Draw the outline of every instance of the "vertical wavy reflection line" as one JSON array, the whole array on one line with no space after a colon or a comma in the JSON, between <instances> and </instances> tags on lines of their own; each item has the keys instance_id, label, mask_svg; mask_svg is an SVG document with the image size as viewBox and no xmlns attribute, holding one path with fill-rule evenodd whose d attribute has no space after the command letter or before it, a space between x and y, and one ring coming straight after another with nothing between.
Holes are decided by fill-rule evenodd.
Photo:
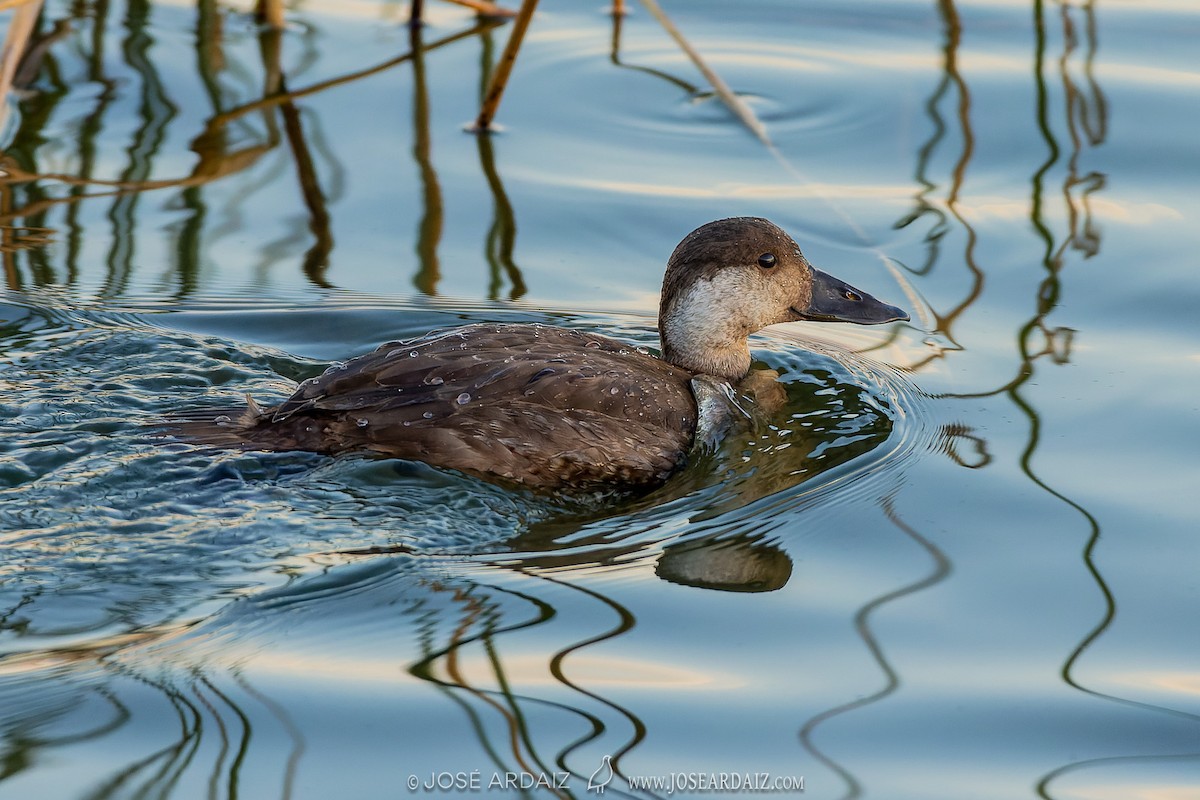
<instances>
[{"instance_id":1,"label":"vertical wavy reflection line","mask_svg":"<svg viewBox=\"0 0 1200 800\"><path fill-rule=\"evenodd\" d=\"M495 604L486 605L483 600L458 587L430 586L435 591L454 591L454 600L464 605L464 615L451 634L447 644L435 643L437 619L433 619L423 638L424 657L408 666L408 674L441 688L446 695L464 709L482 747L499 770L507 771L511 768L489 737L485 723L468 701L458 695L462 691L497 713L504 722L513 761L528 773L533 773L530 760L544 772L548 772L543 759L537 755L525 718L519 707L521 701L537 703L575 712L565 705L513 693L504 674L504 667L494 642L497 636L513 633L545 623L556 616L556 610L542 600L516 591L474 583L470 588L503 593L531 604L537 610L533 618L506 625L497 625L501 613ZM458 658L465 647L478 643L483 647L499 689L486 689L473 686L459 667ZM439 678L434 671L439 660L444 660L447 678ZM469 633L478 621L482 631Z\"/></svg>"},{"instance_id":2,"label":"vertical wavy reflection line","mask_svg":"<svg viewBox=\"0 0 1200 800\"><path fill-rule=\"evenodd\" d=\"M216 706L201 692L196 692L198 699L213 718L216 726L219 739L218 752L207 782L208 796L209 800L216 800L220 795L218 790L221 773L228 755L230 742L229 733L222 716ZM193 678L211 691L215 691L210 682L199 669L192 671Z\"/></svg>"},{"instance_id":3,"label":"vertical wavy reflection line","mask_svg":"<svg viewBox=\"0 0 1200 800\"><path fill-rule=\"evenodd\" d=\"M167 126L178 113L178 107L171 101L149 55L155 41L149 32L150 8L149 0L127 0L125 24L126 36L122 44L122 51L126 62L138 76L141 89L138 116L140 123L127 150L128 163L121 177L121 182L138 182L147 180L153 172L153 162L166 138ZM132 273L136 242L136 222L134 216L140 194L126 193L117 196L109 211L113 240L107 259L108 272L101 293L102 297L118 296L124 292Z\"/></svg>"},{"instance_id":4,"label":"vertical wavy reflection line","mask_svg":"<svg viewBox=\"0 0 1200 800\"><path fill-rule=\"evenodd\" d=\"M515 262L514 254L517 229L515 213L496 167L492 134L478 131L475 136L482 170L493 198L493 220L485 239L484 255L489 267L488 297L492 300L498 299L501 285L501 271L507 277L511 286L508 299L517 301L528 292L521 270ZM491 78L493 58L493 41L490 30L483 30L480 34L481 41L479 103L483 103Z\"/></svg>"},{"instance_id":5,"label":"vertical wavy reflection line","mask_svg":"<svg viewBox=\"0 0 1200 800\"><path fill-rule=\"evenodd\" d=\"M494 694L505 699L503 705L487 693L474 692L479 699L493 708L505 719L508 727L510 748L516 761L524 772L531 774L535 772L531 759L541 771L546 771L546 765L538 754L530 736L526 717L520 707L519 699L513 692L492 633L499 615L496 608L488 609L489 613L484 614L484 607L474 598L464 593L461 597L467 605L467 612L451 636L452 646L446 651L445 662L446 670L452 681L466 689L470 686L459 664L460 647L453 645L462 641L479 618L483 620L484 634L478 638L499 689ZM549 605L528 597L524 597L539 607L541 621L547 621L556 615Z\"/></svg>"},{"instance_id":6,"label":"vertical wavy reflection line","mask_svg":"<svg viewBox=\"0 0 1200 800\"><path fill-rule=\"evenodd\" d=\"M893 504L897 488L879 500L884 516L899 530L926 552L932 562L932 568L926 576L892 591L880 595L861 607L854 617L855 629L883 674L885 681L881 688L868 695L829 709L810 718L798 732L801 746L821 763L839 776L846 783L846 790L841 800L852 800L863 795L863 788L851 771L823 752L814 742L814 733L819 726L831 719L878 702L897 691L901 684L900 676L887 658L870 625L870 616L884 606L901 598L916 594L941 582L951 573L952 564L939 548L900 517Z\"/></svg>"},{"instance_id":7,"label":"vertical wavy reflection line","mask_svg":"<svg viewBox=\"0 0 1200 800\"><path fill-rule=\"evenodd\" d=\"M430 108L424 58L425 50L421 35L422 25L409 25L414 85L413 104L414 142L412 151L418 167L423 199L423 212L418 227L416 250L419 262L419 270L412 282L422 294L436 295L441 272L437 251L443 228L443 199L436 171L432 162L432 138L430 134Z\"/></svg>"},{"instance_id":8,"label":"vertical wavy reflection line","mask_svg":"<svg viewBox=\"0 0 1200 800\"><path fill-rule=\"evenodd\" d=\"M281 800L290 800L293 793L298 766L307 746L303 734L283 705L265 694L252 685L240 669L234 669L231 676L245 692L259 702L280 724L293 742L284 767L284 777L281 789Z\"/></svg>"},{"instance_id":9,"label":"vertical wavy reflection line","mask_svg":"<svg viewBox=\"0 0 1200 800\"><path fill-rule=\"evenodd\" d=\"M954 336L953 327L959 317L979 299L985 287L986 275L978 264L975 251L978 237L972 225L966 219L957 205L966 180L967 170L975 151L975 136L971 120L971 91L959 68L959 53L962 37L962 21L953 0L939 0L938 9L943 24L942 78L925 105L926 112L933 125L933 134L918 152L915 179L925 187L916 195L917 209L897 223L896 227L905 227L928 214L935 215L935 221L926 236L928 255L924 267L910 272L920 275L931 273L939 257L941 240L950 231L945 214L926 198L939 186L927 177L928 167L947 129L940 107L949 87L955 87L958 100L954 115L957 120L961 149L953 166L944 205L966 235L963 262L971 274L970 287L965 297L948 312L943 313L931 308L935 323L934 330L942 334L951 346L938 348L928 356L909 365L908 370L916 371L934 360L945 358L947 352L963 349Z\"/></svg>"},{"instance_id":10,"label":"vertical wavy reflection line","mask_svg":"<svg viewBox=\"0 0 1200 800\"><path fill-rule=\"evenodd\" d=\"M331 217L301 119L300 111L292 101L280 103L279 112L283 119L286 138L296 167L297 178L309 220L308 225L313 241L304 254L301 270L313 285L325 289L334 288L326 277L334 244ZM281 89L286 92L286 86L281 77Z\"/></svg>"},{"instance_id":11,"label":"vertical wavy reflection line","mask_svg":"<svg viewBox=\"0 0 1200 800\"><path fill-rule=\"evenodd\" d=\"M1032 403L1022 395L1022 389L1034 377L1038 361L1048 356L1056 363L1068 362L1073 330L1050 327L1046 320L1060 303L1062 291L1061 276L1068 248L1073 246L1087 257L1099 251L1099 238L1092 224L1086 197L1104 186L1103 174L1094 173L1080 180L1077 173L1079 158L1085 144L1077 132L1082 126L1091 145L1101 143L1107 126L1103 118L1106 107L1103 95L1091 72L1098 40L1090 2L1084 11L1089 17L1088 52L1085 63L1090 100L1073 84L1067 67L1076 42L1068 5L1063 5L1064 52L1057 63L1063 84L1067 127L1071 142L1062 194L1067 210L1068 230L1060 243L1045 218L1045 185L1052 169L1062 161L1064 149L1057 139L1051 119L1051 93L1047 83L1047 34L1042 0L1034 0L1035 53L1033 69L1036 95L1035 120L1048 152L1031 177L1030 223L1043 246L1042 266L1046 274L1037 288L1034 315L1018 329L1016 340L1018 363L1014 377L997 388L985 391L939 395L961 399L976 399L1004 395L1028 421L1028 435L1019 460L1021 470L1037 488L1076 511L1083 519L1088 530L1081 554L1082 564L1100 592L1104 607L1099 621L1072 650L1060 670L1063 681L1078 691L1112 702L1200 722L1200 716L1107 694L1083 685L1073 674L1085 651L1107 630L1116 614L1116 600L1096 562L1095 551L1101 536L1101 524L1088 510L1053 487L1036 473L1032 462L1042 439L1042 419ZM1038 795L1049 799L1049 783L1065 773L1089 765L1118 761L1197 758L1198 753L1157 756L1125 756L1081 761L1052 770L1037 781ZM1084 191L1078 208L1071 190L1082 184ZM1088 109L1096 109L1102 118L1096 121ZM1044 343L1039 349L1034 342L1039 335Z\"/></svg>"},{"instance_id":12,"label":"vertical wavy reflection line","mask_svg":"<svg viewBox=\"0 0 1200 800\"><path fill-rule=\"evenodd\" d=\"M633 712L614 702L578 685L567 677L563 666L567 656L590 646L622 636L636 626L636 618L629 610L614 600L584 586L555 579L545 574L534 574L520 569L521 574L531 574L539 579L583 594L606 605L618 616L618 623L610 630L585 639L557 651L550 661L550 671L562 684L583 695L610 708L627 719L634 733L628 741L611 753L611 764L614 774L624 777L619 766L621 758L631 751L646 737L647 731L645 724ZM567 771L566 759L572 752L603 734L604 726L565 746L556 757L557 764Z\"/></svg>"},{"instance_id":13,"label":"vertical wavy reflection line","mask_svg":"<svg viewBox=\"0 0 1200 800\"><path fill-rule=\"evenodd\" d=\"M1048 274L1039 292L1039 313L1022 330L1018 341L1025 368L1005 390L1030 421L1030 438L1021 458L1022 471L1040 488L1078 512L1087 523L1088 533L1081 555L1084 567L1102 595L1104 607L1099 620L1071 651L1060 670L1063 681L1076 690L1108 702L1200 723L1200 715L1102 692L1084 685L1074 674L1080 659L1110 626L1116 614L1116 600L1094 558L1101 536L1101 526L1096 517L1080 504L1048 485L1034 472L1032 462L1040 435L1040 420L1032 406L1019 395L1019 388L1034 375L1033 360L1048 353L1055 355L1055 331L1047 330L1042 319L1058 304L1061 288L1058 276L1063 267L1066 248L1074 244L1089 257L1099 251L1099 238L1092 227L1086 197L1104 186L1104 176L1096 173L1081 181L1077 175L1078 158L1084 146L1077 129L1084 128L1092 145L1103 143L1107 128L1107 103L1092 71L1098 42L1093 2L1084 5L1088 34L1084 68L1091 104L1074 84L1068 70L1070 56L1077 42L1068 4L1061 5L1064 49L1058 65L1064 91L1066 120L1072 146L1062 193L1068 209L1068 233L1057 247L1050 227L1042 220L1042 185L1046 175L1061 153L1048 118L1049 94L1045 79L1046 31L1042 0L1034 0L1035 53L1035 77L1038 95L1038 125L1048 146L1049 158L1033 176L1031 222L1045 242L1043 265ZM1063 775L1102 764L1200 760L1200 750L1184 753L1105 757L1072 762L1045 773L1035 785L1040 798L1052 798L1051 784ZM1082 181L1088 187L1083 195L1085 242L1079 243L1078 213L1069 190ZM1043 351L1031 355L1028 336L1040 328L1049 343ZM1088 110L1095 109L1095 118Z\"/></svg>"},{"instance_id":14,"label":"vertical wavy reflection line","mask_svg":"<svg viewBox=\"0 0 1200 800\"><path fill-rule=\"evenodd\" d=\"M104 121L110 105L117 99L119 81L106 75L104 54L108 17L108 0L97 0L90 15L86 15L90 39L90 46L85 56L87 81L99 87L93 107L84 117L78 129L78 174L86 180L93 177L97 163L98 141L104 129ZM77 284L80 273L79 260L83 252L84 228L79 219L82 199L86 193L86 182L69 187L69 195L74 201L67 204L64 218L68 233L65 256L66 282L71 285ZM79 22L79 17L74 17L72 21ZM86 16L80 11L80 17Z\"/></svg>"},{"instance_id":15,"label":"vertical wavy reflection line","mask_svg":"<svg viewBox=\"0 0 1200 800\"><path fill-rule=\"evenodd\" d=\"M437 645L436 620L431 620L423 636L424 657L407 668L413 676L436 685L465 711L479 742L500 771L511 768L487 732L486 725L473 704L459 694L463 692L500 716L505 726L508 752L515 763L528 773L550 773L548 762L539 755L535 737L521 704L532 704L558 710L583 720L587 732L559 750L552 761L560 770L586 779L567 765L570 754L602 736L609 727L601 717L579 706L514 692L508 679L499 643L501 636L546 623L558 615L557 609L545 600L525 592L489 584L473 583L470 591L455 590L455 600L464 605L464 613L451 632L448 643ZM548 670L557 683L576 694L614 710L628 721L633 731L629 740L614 750L612 760L616 774L620 758L639 744L646 737L647 727L632 711L567 677L564 662L573 653L600 642L610 640L631 630L637 622L629 610L599 592L508 563L494 566L518 574L524 579L548 582L558 588L581 593L613 610L620 620L612 629L558 649L548 661ZM499 606L476 597L476 590L500 593L530 604L537 610L533 618L501 626ZM472 684L458 661L469 645L482 646L496 688L483 688ZM438 677L434 670L440 661L447 677Z\"/></svg>"},{"instance_id":16,"label":"vertical wavy reflection line","mask_svg":"<svg viewBox=\"0 0 1200 800\"><path fill-rule=\"evenodd\" d=\"M191 761L199 745L203 726L203 717L198 708L179 691L165 683L157 681L123 668L115 668L114 673L153 688L166 698L177 715L180 733L177 740L126 766L115 775L85 796L89 800L106 800L118 796L130 783L141 782L135 791L139 795L148 795L155 786L166 781L166 789L175 783ZM147 777L142 776L160 761L161 766Z\"/></svg>"},{"instance_id":17,"label":"vertical wavy reflection line","mask_svg":"<svg viewBox=\"0 0 1200 800\"><path fill-rule=\"evenodd\" d=\"M180 192L180 204L189 212L182 222L175 237L175 255L178 284L174 299L183 300L196 290L202 261L203 235L208 209L200 186L188 186ZM194 40L196 52L196 69L213 114L221 114L222 106L219 74L224 58L221 46L221 23L215 0L198 0ZM78 204L72 204L67 213L75 213ZM221 147L225 144L222 130Z\"/></svg>"}]
</instances>

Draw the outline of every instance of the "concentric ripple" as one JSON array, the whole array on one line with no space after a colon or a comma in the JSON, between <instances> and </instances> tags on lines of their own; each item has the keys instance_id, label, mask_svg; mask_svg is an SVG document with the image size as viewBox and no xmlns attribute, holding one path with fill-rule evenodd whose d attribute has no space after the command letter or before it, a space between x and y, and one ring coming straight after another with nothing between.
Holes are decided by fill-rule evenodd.
<instances>
[{"instance_id":1,"label":"concentric ripple","mask_svg":"<svg viewBox=\"0 0 1200 800\"><path fill-rule=\"evenodd\" d=\"M240 401L244 393L270 403L327 364L273 348L200 332L204 328L291 336L277 325L281 309L239 310L236 316L201 311L152 316L13 304L4 306L1 416L8 434L0 444L0 528L8 555L0 598L25 619L21 636L0 642L0 652L20 652L201 618L230 599L340 560L392 552L577 566L655 558L682 538L768 533L786 525L798 508L839 487L878 494L889 470L912 451L921 435L919 394L899 374L835 348L773 335L755 355L780 375L787 397L785 411L740 433L715 458L699 459L660 490L641 498L553 498L503 490L484 482L405 461L357 456L224 451L165 440L152 427L169 412L185 406ZM498 316L496 308L456 306L397 314L396 309L332 304L315 313L346 325L348 339L410 334ZM656 347L655 330L646 318L521 311L504 316L604 331L646 348ZM313 331L312 319L294 323Z\"/></svg>"}]
</instances>

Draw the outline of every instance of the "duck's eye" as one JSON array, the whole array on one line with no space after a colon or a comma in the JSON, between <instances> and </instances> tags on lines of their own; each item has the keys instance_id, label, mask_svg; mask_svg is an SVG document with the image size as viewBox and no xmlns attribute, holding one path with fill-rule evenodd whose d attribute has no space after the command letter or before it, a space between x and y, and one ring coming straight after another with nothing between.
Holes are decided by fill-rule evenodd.
<instances>
[{"instance_id":1,"label":"duck's eye","mask_svg":"<svg viewBox=\"0 0 1200 800\"><path fill-rule=\"evenodd\" d=\"M774 254L768 253L763 253L758 259L758 265L765 269L773 268L776 264L776 258Z\"/></svg>"},{"instance_id":2,"label":"duck's eye","mask_svg":"<svg viewBox=\"0 0 1200 800\"><path fill-rule=\"evenodd\" d=\"M855 302L861 301L862 297L856 293L852 291L847 289L843 293L844 298L850 301Z\"/></svg>"}]
</instances>

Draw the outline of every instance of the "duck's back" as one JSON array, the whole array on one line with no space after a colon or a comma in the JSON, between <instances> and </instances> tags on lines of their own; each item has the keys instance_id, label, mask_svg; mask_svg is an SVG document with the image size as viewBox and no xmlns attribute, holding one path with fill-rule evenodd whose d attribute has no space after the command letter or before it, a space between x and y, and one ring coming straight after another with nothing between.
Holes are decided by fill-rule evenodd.
<instances>
[{"instance_id":1,"label":"duck's back","mask_svg":"<svg viewBox=\"0 0 1200 800\"><path fill-rule=\"evenodd\" d=\"M238 433L245 444L273 449L301 449L328 452L367 450L468 472L489 474L533 486L584 489L619 485L634 487L660 483L679 465L693 439L698 411L688 382L693 375L619 341L589 333L547 326L486 324L458 328L410 342L392 342L303 383L289 399L247 423Z\"/></svg>"}]
</instances>

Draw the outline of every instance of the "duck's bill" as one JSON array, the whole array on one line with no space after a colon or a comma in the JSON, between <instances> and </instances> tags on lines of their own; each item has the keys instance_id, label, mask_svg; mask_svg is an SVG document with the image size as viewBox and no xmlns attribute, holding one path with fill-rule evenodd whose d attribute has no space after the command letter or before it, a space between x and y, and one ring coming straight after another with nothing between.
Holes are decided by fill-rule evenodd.
<instances>
[{"instance_id":1,"label":"duck's bill","mask_svg":"<svg viewBox=\"0 0 1200 800\"><path fill-rule=\"evenodd\" d=\"M792 307L793 311L802 319L814 321L845 322L868 325L910 320L909 315L898 307L887 304L826 273L813 268L812 296L809 305L804 308Z\"/></svg>"}]
</instances>

